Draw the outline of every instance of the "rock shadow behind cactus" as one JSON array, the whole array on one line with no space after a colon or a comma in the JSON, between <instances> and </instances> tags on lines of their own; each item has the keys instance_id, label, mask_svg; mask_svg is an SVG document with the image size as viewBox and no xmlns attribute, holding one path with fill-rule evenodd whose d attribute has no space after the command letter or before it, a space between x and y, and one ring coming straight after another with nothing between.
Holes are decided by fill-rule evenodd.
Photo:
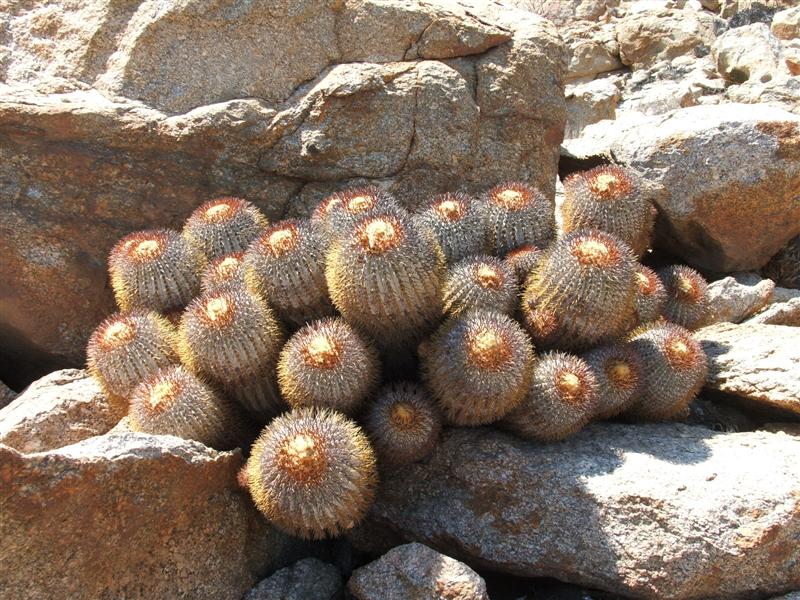
<instances>
[{"instance_id":1,"label":"rock shadow behind cactus","mask_svg":"<svg viewBox=\"0 0 800 600\"><path fill-rule=\"evenodd\" d=\"M254 445L245 469L244 477L256 505L276 527L292 535L304 538L317 539L340 534L359 523L371 504L377 487L377 472L374 452L366 436L356 424L338 413L325 409L301 408L277 417L264 429Z\"/></svg>"},{"instance_id":2,"label":"rock shadow behind cactus","mask_svg":"<svg viewBox=\"0 0 800 600\"><path fill-rule=\"evenodd\" d=\"M531 244L541 248L548 246L555 236L555 222L554 203L548 200L538 189L521 182L510 182L493 187L482 196L480 201L485 211L485 226L487 247L492 254L501 257L514 249L526 244Z\"/></svg>"},{"instance_id":3,"label":"rock shadow behind cactus","mask_svg":"<svg viewBox=\"0 0 800 600\"><path fill-rule=\"evenodd\" d=\"M469 256L484 253L486 249L486 237L484 227L485 205L473 199L465 193L458 192L435 195L427 208L416 216L417 223L432 230L441 247L447 264L454 264Z\"/></svg>"},{"instance_id":4,"label":"rock shadow behind cactus","mask_svg":"<svg viewBox=\"0 0 800 600\"><path fill-rule=\"evenodd\" d=\"M223 256L246 251L251 242L259 236L268 223L263 214L251 203L239 198L227 197L208 201L197 208L190 216L184 226L183 236L202 250L208 260L212 261Z\"/></svg>"},{"instance_id":5,"label":"rock shadow behind cactus","mask_svg":"<svg viewBox=\"0 0 800 600\"><path fill-rule=\"evenodd\" d=\"M457 316L469 310L478 309L494 310L506 314L512 313L516 307L519 292L515 275L501 260L491 256L480 255L467 258L452 266L448 271L443 290L444 311L451 316Z\"/></svg>"},{"instance_id":6,"label":"rock shadow behind cactus","mask_svg":"<svg viewBox=\"0 0 800 600\"><path fill-rule=\"evenodd\" d=\"M199 249L186 241L177 231L162 229L135 232L124 237L114 246L109 256L109 271L112 288L118 305L123 312L140 309L166 313L184 308L200 290L200 275L205 267L205 258Z\"/></svg>"}]
</instances>

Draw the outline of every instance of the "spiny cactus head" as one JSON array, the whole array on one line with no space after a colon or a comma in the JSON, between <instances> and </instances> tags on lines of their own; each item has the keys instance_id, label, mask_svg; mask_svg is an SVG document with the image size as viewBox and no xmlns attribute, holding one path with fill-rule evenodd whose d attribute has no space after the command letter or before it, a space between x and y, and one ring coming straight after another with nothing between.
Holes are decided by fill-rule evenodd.
<instances>
[{"instance_id":1,"label":"spiny cactus head","mask_svg":"<svg viewBox=\"0 0 800 600\"><path fill-rule=\"evenodd\" d=\"M90 372L108 395L118 399L127 398L135 386L142 380L161 368L178 361L175 333L173 328L165 318L153 312L135 311L131 313L116 313L103 321L91 335L87 347L87 365Z\"/></svg>"},{"instance_id":2,"label":"spiny cactus head","mask_svg":"<svg viewBox=\"0 0 800 600\"><path fill-rule=\"evenodd\" d=\"M324 221L327 225L327 231L334 237L347 234L355 224L367 217L380 213L393 212L404 215L406 214L405 210L401 207L393 196L375 186L366 186L339 192L333 195L328 205L327 217Z\"/></svg>"},{"instance_id":3,"label":"spiny cactus head","mask_svg":"<svg viewBox=\"0 0 800 600\"><path fill-rule=\"evenodd\" d=\"M608 419L624 411L636 401L643 375L641 359L631 346L624 344L618 343L595 348L582 356L594 371L599 387L597 408L595 415L595 419Z\"/></svg>"},{"instance_id":4,"label":"spiny cactus head","mask_svg":"<svg viewBox=\"0 0 800 600\"><path fill-rule=\"evenodd\" d=\"M483 253L485 249L484 217L485 209L481 203L476 202L464 192L438 194L431 199L426 209L417 215L417 220L422 226L431 230L441 246L447 263L453 264L469 256Z\"/></svg>"},{"instance_id":5,"label":"spiny cactus head","mask_svg":"<svg viewBox=\"0 0 800 600\"><path fill-rule=\"evenodd\" d=\"M635 275L636 287L635 304L637 324L642 324L657 320L661 315L666 298L666 290L663 284L654 271L640 264Z\"/></svg>"},{"instance_id":6,"label":"spiny cactus head","mask_svg":"<svg viewBox=\"0 0 800 600\"><path fill-rule=\"evenodd\" d=\"M667 298L662 310L665 317L669 320L690 330L698 329L707 323L710 317L711 307L709 303L706 280L696 271L685 265L674 265L661 269L658 274L666 290Z\"/></svg>"},{"instance_id":7,"label":"spiny cactus head","mask_svg":"<svg viewBox=\"0 0 800 600\"><path fill-rule=\"evenodd\" d=\"M547 246L554 237L555 229L554 205L538 189L521 182L508 182L491 188L482 197L481 201L486 209L485 223L487 244L494 254L501 256L523 244L532 244L541 247Z\"/></svg>"},{"instance_id":8,"label":"spiny cactus head","mask_svg":"<svg viewBox=\"0 0 800 600\"><path fill-rule=\"evenodd\" d=\"M458 192L456 193L448 193L439 195L433 198L431 205L432 210L437 214L439 219L448 222L456 222L462 220L470 208L471 200L466 194Z\"/></svg>"},{"instance_id":9,"label":"spiny cactus head","mask_svg":"<svg viewBox=\"0 0 800 600\"><path fill-rule=\"evenodd\" d=\"M489 202L508 211L514 212L523 210L538 202L543 202L545 201L541 193L535 188L522 182L507 182L491 188L485 195Z\"/></svg>"},{"instance_id":10,"label":"spiny cactus head","mask_svg":"<svg viewBox=\"0 0 800 600\"><path fill-rule=\"evenodd\" d=\"M381 464L389 466L401 465L417 461L429 454L436 445L441 428L441 418L437 408L422 386L409 382L397 382L386 386L380 390L366 417L366 428Z\"/></svg>"},{"instance_id":11,"label":"spiny cactus head","mask_svg":"<svg viewBox=\"0 0 800 600\"><path fill-rule=\"evenodd\" d=\"M601 165L590 170L574 174L565 180L565 188L577 184L580 178L595 200L613 203L620 199L627 197L637 185L630 171L622 167L614 165Z\"/></svg>"},{"instance_id":12,"label":"spiny cactus head","mask_svg":"<svg viewBox=\"0 0 800 600\"><path fill-rule=\"evenodd\" d=\"M507 267L513 271L517 279L518 284L523 285L530 274L536 267L542 256L542 250L531 244L525 244L512 250L506 254L504 261Z\"/></svg>"},{"instance_id":13,"label":"spiny cactus head","mask_svg":"<svg viewBox=\"0 0 800 600\"><path fill-rule=\"evenodd\" d=\"M518 290L515 276L501 260L486 255L469 257L450 268L444 285L443 296L445 311L452 316L456 316L468 310L477 309L492 309L504 313L509 313L513 310Z\"/></svg>"},{"instance_id":14,"label":"spiny cactus head","mask_svg":"<svg viewBox=\"0 0 800 600\"><path fill-rule=\"evenodd\" d=\"M534 297L528 294L523 297L521 308L523 322L536 347L544 349L552 348L556 341L556 337L562 326L561 320L556 312L545 306Z\"/></svg>"},{"instance_id":15,"label":"spiny cactus head","mask_svg":"<svg viewBox=\"0 0 800 600\"><path fill-rule=\"evenodd\" d=\"M230 286L240 285L243 283L244 263L244 253L240 252L223 256L214 260L208 265L201 278L201 293L212 292Z\"/></svg>"},{"instance_id":16,"label":"spiny cactus head","mask_svg":"<svg viewBox=\"0 0 800 600\"><path fill-rule=\"evenodd\" d=\"M338 413L324 409L300 408L275 418L264 430L254 445L246 467L246 477L249 489L257 506L275 526L292 535L316 539L339 534L357 524L363 517L373 500L377 483L374 452L365 434L351 421Z\"/></svg>"},{"instance_id":17,"label":"spiny cactus head","mask_svg":"<svg viewBox=\"0 0 800 600\"><path fill-rule=\"evenodd\" d=\"M382 254L396 248L402 243L405 233L402 222L388 214L367 219L358 224L356 231L357 238L363 251L370 254Z\"/></svg>"},{"instance_id":18,"label":"spiny cactus head","mask_svg":"<svg viewBox=\"0 0 800 600\"><path fill-rule=\"evenodd\" d=\"M191 214L184 227L183 233L185 237L202 249L207 258L211 260L230 254L246 251L248 246L260 233L267 224L266 218L253 204L241 198L223 197L203 203Z\"/></svg>"},{"instance_id":19,"label":"spiny cactus head","mask_svg":"<svg viewBox=\"0 0 800 600\"><path fill-rule=\"evenodd\" d=\"M307 324L292 336L282 350L278 363L278 376L281 392L288 403L293 407L310 406L327 407L347 413L352 413L359 409L363 402L374 390L378 383L380 366L376 350L367 342L343 319L329 318Z\"/></svg>"},{"instance_id":20,"label":"spiny cactus head","mask_svg":"<svg viewBox=\"0 0 800 600\"><path fill-rule=\"evenodd\" d=\"M569 247L570 251L579 265L586 267L592 267L600 269L612 266L620 263L623 253L617 240L610 235L599 231L589 231L580 235L569 237Z\"/></svg>"}]
</instances>

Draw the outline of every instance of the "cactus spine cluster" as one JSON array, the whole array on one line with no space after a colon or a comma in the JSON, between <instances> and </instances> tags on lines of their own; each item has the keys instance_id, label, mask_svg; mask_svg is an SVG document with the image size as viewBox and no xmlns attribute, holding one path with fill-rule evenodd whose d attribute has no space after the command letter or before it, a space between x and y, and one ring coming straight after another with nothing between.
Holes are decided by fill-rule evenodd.
<instances>
[{"instance_id":1,"label":"cactus spine cluster","mask_svg":"<svg viewBox=\"0 0 800 600\"><path fill-rule=\"evenodd\" d=\"M436 237L442 249L447 264L453 264L473 255L481 254L485 251L486 243L484 227L485 205L475 201L465 193L447 193L434 196L427 208L417 216L418 223L422 226L430 229Z\"/></svg>"},{"instance_id":2,"label":"cactus spine cluster","mask_svg":"<svg viewBox=\"0 0 800 600\"><path fill-rule=\"evenodd\" d=\"M351 528L361 519L372 502L377 483L377 472L374 453L366 436L356 424L338 413L325 409L301 408L275 418L263 431L255 443L245 469L245 478L256 506L279 528L294 536L315 539L338 534Z\"/></svg>"},{"instance_id":3,"label":"cactus spine cluster","mask_svg":"<svg viewBox=\"0 0 800 600\"><path fill-rule=\"evenodd\" d=\"M591 368L595 376L598 388L596 412L594 416L596 420L608 419L626 411L631 405L637 401L643 375L642 364L640 357L631 346L626 344L617 343L609 345L597 347L581 356Z\"/></svg>"},{"instance_id":4,"label":"cactus spine cluster","mask_svg":"<svg viewBox=\"0 0 800 600\"><path fill-rule=\"evenodd\" d=\"M202 250L208 260L214 260L223 256L246 251L251 242L256 238L267 225L268 221L254 205L240 198L227 197L208 201L196 209L188 219L183 230L184 237Z\"/></svg>"},{"instance_id":5,"label":"cactus spine cluster","mask_svg":"<svg viewBox=\"0 0 800 600\"><path fill-rule=\"evenodd\" d=\"M282 396L293 407L311 406L328 407L350 415L357 411L377 386L380 375L380 363L376 350L367 342L343 319L328 318L308 324L293 335L283 348L278 364L278 379Z\"/></svg>"},{"instance_id":6,"label":"cactus spine cluster","mask_svg":"<svg viewBox=\"0 0 800 600\"><path fill-rule=\"evenodd\" d=\"M661 316L667 297L667 293L662 282L654 271L644 266L639 265L635 276L636 284L636 291L634 299L634 316L635 324L642 324L651 322L657 320Z\"/></svg>"},{"instance_id":7,"label":"cactus spine cluster","mask_svg":"<svg viewBox=\"0 0 800 600\"><path fill-rule=\"evenodd\" d=\"M201 292L205 293L218 291L242 285L244 281L244 253L240 252L223 256L212 261L207 267L203 273L201 279Z\"/></svg>"},{"instance_id":8,"label":"cactus spine cluster","mask_svg":"<svg viewBox=\"0 0 800 600\"><path fill-rule=\"evenodd\" d=\"M664 315L668 320L691 330L697 329L706 324L711 315L711 307L708 300L707 283L703 277L696 271L684 265L673 265L659 270L658 275L666 290L666 300L662 310Z\"/></svg>"},{"instance_id":9,"label":"cactus spine cluster","mask_svg":"<svg viewBox=\"0 0 800 600\"><path fill-rule=\"evenodd\" d=\"M542 250L531 244L525 244L508 252L505 257L504 262L509 269L515 274L517 281L520 286L524 285L528 277L536 268L543 254Z\"/></svg>"},{"instance_id":10,"label":"cactus spine cluster","mask_svg":"<svg viewBox=\"0 0 800 600\"><path fill-rule=\"evenodd\" d=\"M336 193L322 202L326 208L316 214L323 225L323 229L331 239L348 234L356 224L368 217L385 213L395 213L404 217L408 215L391 194L381 190L376 186L368 186Z\"/></svg>"},{"instance_id":11,"label":"cactus spine cluster","mask_svg":"<svg viewBox=\"0 0 800 600\"><path fill-rule=\"evenodd\" d=\"M488 249L495 255L501 256L525 244L531 244L542 248L547 246L554 237L555 231L554 205L538 189L521 182L510 182L491 188L481 199L485 212L485 223Z\"/></svg>"},{"instance_id":12,"label":"cactus spine cluster","mask_svg":"<svg viewBox=\"0 0 800 600\"><path fill-rule=\"evenodd\" d=\"M502 313L509 314L513 312L517 301L518 289L515 276L499 258L483 255L479 255L466 258L450 268L445 281L443 292L444 310L449 316L457 316L469 310L476 309L495 310Z\"/></svg>"}]
</instances>

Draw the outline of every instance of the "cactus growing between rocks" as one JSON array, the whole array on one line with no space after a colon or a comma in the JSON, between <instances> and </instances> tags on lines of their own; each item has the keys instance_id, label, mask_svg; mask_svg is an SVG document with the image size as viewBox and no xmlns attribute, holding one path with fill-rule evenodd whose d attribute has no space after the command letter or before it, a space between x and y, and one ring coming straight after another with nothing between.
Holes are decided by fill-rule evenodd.
<instances>
[{"instance_id":1,"label":"cactus growing between rocks","mask_svg":"<svg viewBox=\"0 0 800 600\"><path fill-rule=\"evenodd\" d=\"M132 393L128 418L131 430L158 435L172 435L197 441L217 449L229 449L235 447L243 430L241 416L236 407L180 365L173 365L159 370L146 380L142 381Z\"/></svg>"},{"instance_id":2,"label":"cactus growing between rocks","mask_svg":"<svg viewBox=\"0 0 800 600\"><path fill-rule=\"evenodd\" d=\"M245 255L244 276L247 286L269 302L281 321L295 328L300 327L308 321L332 315L336 312L329 298L325 274L325 261L326 243L320 229L309 221L287 220L273 225L254 241Z\"/></svg>"},{"instance_id":3,"label":"cactus growing between rocks","mask_svg":"<svg viewBox=\"0 0 800 600\"><path fill-rule=\"evenodd\" d=\"M211 262L203 273L201 279L201 293L205 293L217 291L240 285L244 283L244 253L240 252L221 257Z\"/></svg>"},{"instance_id":4,"label":"cactus growing between rocks","mask_svg":"<svg viewBox=\"0 0 800 600\"><path fill-rule=\"evenodd\" d=\"M453 264L469 256L484 253L486 246L484 227L485 205L474 200L465 193L447 193L435 196L426 210L417 215L417 222L432 231L438 240L448 264Z\"/></svg>"},{"instance_id":5,"label":"cactus growing between rocks","mask_svg":"<svg viewBox=\"0 0 800 600\"><path fill-rule=\"evenodd\" d=\"M501 256L525 244L530 244L540 247L546 247L555 236L555 225L554 206L539 190L522 182L510 182L493 187L482 196L480 201L485 211L485 223L487 239L487 246L494 255Z\"/></svg>"},{"instance_id":6,"label":"cactus growing between rocks","mask_svg":"<svg viewBox=\"0 0 800 600\"><path fill-rule=\"evenodd\" d=\"M573 435L591 420L596 411L598 386L594 373L586 361L574 355L555 351L542 354L534 364L529 391L522 400L502 421L502 425L522 437L542 441L557 441Z\"/></svg>"},{"instance_id":7,"label":"cactus growing between rocks","mask_svg":"<svg viewBox=\"0 0 800 600\"><path fill-rule=\"evenodd\" d=\"M298 537L316 539L339 534L351 528L360 521L371 504L378 483L374 452L366 436L356 424L338 413L326 409L300 408L275 418L262 432L253 447L245 468L244 477L256 505L276 527Z\"/></svg>"},{"instance_id":8,"label":"cactus growing between rocks","mask_svg":"<svg viewBox=\"0 0 800 600\"><path fill-rule=\"evenodd\" d=\"M711 315L711 307L709 303L706 280L696 271L684 265L673 265L659 270L658 275L663 284L666 291L666 300L662 309L663 316L670 321L691 330L695 330L707 324Z\"/></svg>"},{"instance_id":9,"label":"cactus growing between rocks","mask_svg":"<svg viewBox=\"0 0 800 600\"><path fill-rule=\"evenodd\" d=\"M508 315L515 309L518 291L515 275L509 270L501 260L491 256L481 255L466 258L450 268L446 276L443 292L444 311L451 316L457 316L468 310L477 309L495 310Z\"/></svg>"},{"instance_id":10,"label":"cactus growing between rocks","mask_svg":"<svg viewBox=\"0 0 800 600\"><path fill-rule=\"evenodd\" d=\"M671 323L658 323L642 326L629 335L630 344L641 360L643 373L640 397L626 412L626 416L643 420L662 420L671 418L681 413L695 397L705 382L707 371L707 358L701 345L686 328Z\"/></svg>"},{"instance_id":11,"label":"cactus growing between rocks","mask_svg":"<svg viewBox=\"0 0 800 600\"><path fill-rule=\"evenodd\" d=\"M345 320L329 318L310 323L302 328L291 337L281 352L278 364L278 380L283 397L293 407L311 406L326 407L350 414L354 413L377 387L380 375L380 362L376 351Z\"/></svg>"},{"instance_id":12,"label":"cactus growing between rocks","mask_svg":"<svg viewBox=\"0 0 800 600\"><path fill-rule=\"evenodd\" d=\"M650 240L653 223L653 212L651 203L644 194L644 187L639 177L632 170L614 165L603 165L589 170L573 174L564 181L564 201L561 207L564 233L585 229L601 230L611 233L630 246L636 256L640 256L647 250Z\"/></svg>"},{"instance_id":13,"label":"cactus growing between rocks","mask_svg":"<svg viewBox=\"0 0 800 600\"><path fill-rule=\"evenodd\" d=\"M186 306L200 289L200 276L205 266L205 259L199 249L189 243L176 231L160 229L135 232L124 237L114 246L109 256L109 271L112 288L119 308L124 311L142 309L165 313L181 309Z\"/></svg>"},{"instance_id":14,"label":"cactus growing between rocks","mask_svg":"<svg viewBox=\"0 0 800 600\"><path fill-rule=\"evenodd\" d=\"M525 323L537 346L581 350L621 335L625 327L630 321L634 306L636 262L628 246L609 233L597 231L578 231L565 236L554 243L529 279L523 294L521 307Z\"/></svg>"},{"instance_id":15,"label":"cactus growing between rocks","mask_svg":"<svg viewBox=\"0 0 800 600\"><path fill-rule=\"evenodd\" d=\"M522 398L528 389L533 352L530 340L518 323L507 316L493 311L476 310L445 322L432 337L421 356L423 377L426 385L439 404L448 420L457 425L478 425L490 423L504 417Z\"/></svg>"},{"instance_id":16,"label":"cactus growing between rocks","mask_svg":"<svg viewBox=\"0 0 800 600\"><path fill-rule=\"evenodd\" d=\"M643 373L641 360L638 354L628 344L618 344L596 347L581 356L591 368L595 376L598 388L596 408L594 418L599 420L611 418L623 412L638 400L638 395Z\"/></svg>"},{"instance_id":17,"label":"cactus growing between rocks","mask_svg":"<svg viewBox=\"0 0 800 600\"><path fill-rule=\"evenodd\" d=\"M191 214L184 227L183 236L201 249L209 261L226 255L246 251L251 242L258 237L268 222L261 212L251 203L239 198L227 197L209 201L201 205Z\"/></svg>"},{"instance_id":18,"label":"cactus growing between rocks","mask_svg":"<svg viewBox=\"0 0 800 600\"><path fill-rule=\"evenodd\" d=\"M103 321L90 336L87 347L87 366L90 373L98 382L103 390L113 398L127 399L135 386L162 368L178 362L176 334L171 324L162 316L154 312L136 311L128 314L115 313Z\"/></svg>"},{"instance_id":19,"label":"cactus growing between rocks","mask_svg":"<svg viewBox=\"0 0 800 600\"><path fill-rule=\"evenodd\" d=\"M515 275L520 286L524 286L528 277L536 268L543 255L542 250L531 244L526 244L512 250L506 254L504 262L508 268L512 270Z\"/></svg>"}]
</instances>

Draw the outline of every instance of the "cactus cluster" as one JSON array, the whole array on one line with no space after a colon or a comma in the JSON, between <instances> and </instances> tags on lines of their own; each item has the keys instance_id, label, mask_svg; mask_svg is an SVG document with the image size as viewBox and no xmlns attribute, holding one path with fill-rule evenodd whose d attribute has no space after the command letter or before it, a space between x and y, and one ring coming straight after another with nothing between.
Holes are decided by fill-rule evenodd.
<instances>
[{"instance_id":1,"label":"cactus cluster","mask_svg":"<svg viewBox=\"0 0 800 600\"><path fill-rule=\"evenodd\" d=\"M682 412L705 380L706 357L689 330L704 322L708 313L704 279L686 267L674 266L655 272L637 262L649 241L652 211L639 178L624 169L605 167L568 179L563 232L556 232L553 200L526 182L503 183L476 197L457 191L432 197L417 214L410 214L391 194L374 186L341 191L322 200L309 218L269 222L252 203L232 197L209 201L194 211L181 231L166 229L133 233L116 244L109 259L110 279L120 311L101 323L88 342L88 366L107 394L128 406L130 427L143 432L178 435L220 448L240 446L249 457L240 477L256 504L277 528L308 539L340 534L361 520L377 491L378 473L424 459L435 447L443 427L493 425L542 444L571 436L590 421L606 419L671 419Z\"/></svg>"}]
</instances>

